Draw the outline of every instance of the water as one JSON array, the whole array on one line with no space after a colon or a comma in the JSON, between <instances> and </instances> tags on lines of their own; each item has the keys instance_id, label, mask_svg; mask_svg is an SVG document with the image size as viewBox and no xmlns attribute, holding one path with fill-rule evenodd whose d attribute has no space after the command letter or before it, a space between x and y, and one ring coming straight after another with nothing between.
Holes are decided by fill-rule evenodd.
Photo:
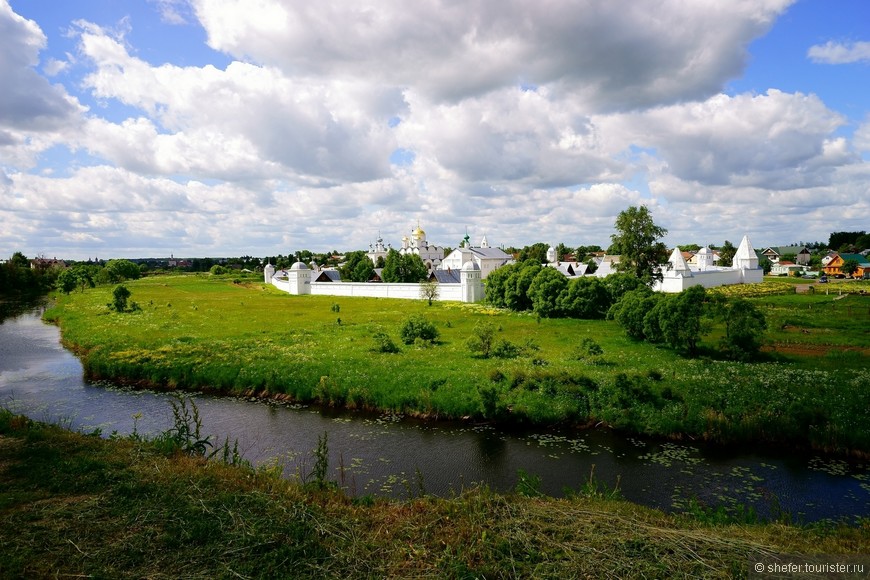
<instances>
[{"instance_id":1,"label":"water","mask_svg":"<svg viewBox=\"0 0 870 580\"><path fill-rule=\"evenodd\" d=\"M617 434L605 429L578 431L537 430L507 431L484 425L418 421L398 416L361 414L197 394L192 396L203 418L203 430L218 443L237 440L244 457L256 463L279 465L288 477L310 475L317 438L328 432L331 476L354 495L372 494L405 497L419 493L421 483L426 492L447 497L479 482L501 491L515 488L519 469L541 478L541 492L558 496L567 488L578 489L591 477L611 488L618 487L624 499L678 513L687 509L692 500L706 506L751 506L764 518L784 512L801 521L842 520L852 523L870 515L870 465L808 454L768 453L707 447L693 443L670 443ZM81 362L59 344L59 329L41 322L41 307L14 314L0 324L0 404L38 420L59 422L81 432L130 433L155 434L172 426L170 394L83 382Z\"/></svg>"}]
</instances>

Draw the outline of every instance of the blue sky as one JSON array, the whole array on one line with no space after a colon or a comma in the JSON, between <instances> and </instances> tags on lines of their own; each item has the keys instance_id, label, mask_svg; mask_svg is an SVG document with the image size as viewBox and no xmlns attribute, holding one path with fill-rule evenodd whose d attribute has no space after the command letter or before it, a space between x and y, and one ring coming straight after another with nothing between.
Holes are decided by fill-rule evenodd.
<instances>
[{"instance_id":1,"label":"blue sky","mask_svg":"<svg viewBox=\"0 0 870 580\"><path fill-rule=\"evenodd\" d=\"M396 0L349 5L342 1L216 0L76 1L0 0L0 86L11 87L0 94L0 259L15 253L73 258L97 257L271 255L297 250L365 249L380 234L394 245L420 221L431 242L454 247L467 232L499 245L520 246L534 242L608 245L617 213L630 206L645 203L668 233L667 244L735 242L747 233L756 247L827 239L831 231L870 230L870 4L864 1L776 0L662 0L651 14L646 3L608 0L573 0L539 6L520 0L486 0L468 6L425 0L410 5Z\"/></svg>"}]
</instances>

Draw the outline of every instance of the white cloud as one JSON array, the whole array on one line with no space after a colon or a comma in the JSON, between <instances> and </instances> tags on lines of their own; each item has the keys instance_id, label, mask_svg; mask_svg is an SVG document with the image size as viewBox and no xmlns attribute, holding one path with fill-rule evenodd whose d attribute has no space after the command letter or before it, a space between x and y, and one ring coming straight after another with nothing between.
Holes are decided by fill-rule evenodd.
<instances>
[{"instance_id":1,"label":"white cloud","mask_svg":"<svg viewBox=\"0 0 870 580\"><path fill-rule=\"evenodd\" d=\"M361 181L380 178L389 174L389 156L396 147L387 121L402 101L399 93L358 81L303 79L289 79L276 69L234 61L224 71L208 66L202 68L167 65L156 67L129 55L124 46L94 25L82 22L81 48L97 67L84 81L100 99L113 99L138 108L158 122L160 127L147 119L129 120L116 132L123 142L114 142L120 148L112 155L104 144L107 156L129 167L161 173L187 171L211 177L232 178L222 167L240 167L235 178L247 178L253 175L296 175L300 180ZM164 148L163 159L179 166L171 169L157 162ZM92 146L99 150L101 137L97 136ZM150 133L136 140L135 131ZM210 164L216 165L214 174L208 172ZM135 135L124 136L131 129Z\"/></svg>"},{"instance_id":2,"label":"white cloud","mask_svg":"<svg viewBox=\"0 0 870 580\"><path fill-rule=\"evenodd\" d=\"M3 88L0 92L0 129L35 131L49 131L58 129L74 121L81 109L75 100L66 93L62 87L51 84L33 69L39 64L39 52L45 47L46 37L37 24L14 13L6 0L0 0L0 53L3 57L0 61L0 84Z\"/></svg>"},{"instance_id":3,"label":"white cloud","mask_svg":"<svg viewBox=\"0 0 870 580\"><path fill-rule=\"evenodd\" d=\"M608 149L616 151L632 145L655 149L658 156L667 163L667 170L680 179L706 185L733 185L743 187L755 186L773 190L792 189L820 184L829 177L825 169L858 160L845 148L843 140L832 139L833 132L846 121L828 108L814 95L788 94L772 89L764 95L715 96L703 102L663 107L628 115L616 115L594 119L608 137Z\"/></svg>"},{"instance_id":4,"label":"white cloud","mask_svg":"<svg viewBox=\"0 0 870 580\"><path fill-rule=\"evenodd\" d=\"M396 0L383 0L374 4L351 4L338 0L324 0L314 3L286 3L275 0L192 0L198 17L207 32L210 46L236 57L276 66L292 76L338 76L360 79L377 79L383 84L413 89L428 99L454 101L524 82L557 86L598 110L624 109L701 98L717 92L727 80L739 74L746 62L748 43L763 33L794 0L752 0L640 3L585 0L539 4L518 0L493 0L452 4L431 0L409 3Z\"/></svg>"},{"instance_id":5,"label":"white cloud","mask_svg":"<svg viewBox=\"0 0 870 580\"><path fill-rule=\"evenodd\" d=\"M841 43L829 41L822 45L814 45L808 51L807 56L814 62L828 64L845 64L866 61L870 61L870 42L863 41L859 42Z\"/></svg>"}]
</instances>

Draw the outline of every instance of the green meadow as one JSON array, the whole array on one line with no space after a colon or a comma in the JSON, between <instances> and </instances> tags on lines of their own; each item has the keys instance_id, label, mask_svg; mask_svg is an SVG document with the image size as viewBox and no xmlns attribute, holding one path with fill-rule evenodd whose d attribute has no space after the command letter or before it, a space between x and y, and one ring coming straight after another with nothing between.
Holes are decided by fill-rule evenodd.
<instances>
[{"instance_id":1,"label":"green meadow","mask_svg":"<svg viewBox=\"0 0 870 580\"><path fill-rule=\"evenodd\" d=\"M200 275L151 277L126 284L140 309L119 314L106 306L112 301L112 287L101 287L60 297L44 317L60 325L65 344L79 354L89 377L158 388L219 391L228 394L255 394L350 408L386 410L435 418L463 418L509 423L583 425L603 423L628 431L663 437L704 439L724 443L760 442L841 452L870 452L870 332L870 297L838 292L860 289L857 283L830 286L811 295L795 295L790 284L778 281L727 290L747 296L766 313L769 328L762 360L750 363L731 362L718 355L716 344L724 329L713 326L703 340L701 357L687 358L667 348L630 340L615 322L544 318L460 303L315 296L291 296L253 279L242 280ZM422 316L440 331L437 340L403 344L400 335L402 324L412 315ZM483 323L491 323L503 355L484 358L469 351L468 343ZM400 348L396 353L378 351L384 334ZM589 350L590 341L601 349Z\"/></svg>"}]
</instances>

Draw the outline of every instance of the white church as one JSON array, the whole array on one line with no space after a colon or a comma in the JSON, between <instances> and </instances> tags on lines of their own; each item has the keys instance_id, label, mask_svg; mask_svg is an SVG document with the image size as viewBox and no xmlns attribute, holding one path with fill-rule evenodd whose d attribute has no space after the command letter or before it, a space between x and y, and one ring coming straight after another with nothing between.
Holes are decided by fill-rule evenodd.
<instances>
[{"instance_id":1,"label":"white church","mask_svg":"<svg viewBox=\"0 0 870 580\"><path fill-rule=\"evenodd\" d=\"M492 271L513 261L513 257L497 247L490 247L485 234L482 239L479 246L471 246L470 237L466 234L463 243L442 260L439 269L449 271L458 271L469 261L477 265L481 272L481 278L485 279Z\"/></svg>"},{"instance_id":2,"label":"white church","mask_svg":"<svg viewBox=\"0 0 870 580\"><path fill-rule=\"evenodd\" d=\"M401 248L397 251L402 255L412 254L419 256L431 274L433 270L439 268L444 257L444 247L429 243L426 237L426 233L420 226L418 221L417 227L411 232L410 236L403 236ZM375 244L371 244L367 255L377 267L378 257L385 260L391 246L385 246L380 234Z\"/></svg>"}]
</instances>

